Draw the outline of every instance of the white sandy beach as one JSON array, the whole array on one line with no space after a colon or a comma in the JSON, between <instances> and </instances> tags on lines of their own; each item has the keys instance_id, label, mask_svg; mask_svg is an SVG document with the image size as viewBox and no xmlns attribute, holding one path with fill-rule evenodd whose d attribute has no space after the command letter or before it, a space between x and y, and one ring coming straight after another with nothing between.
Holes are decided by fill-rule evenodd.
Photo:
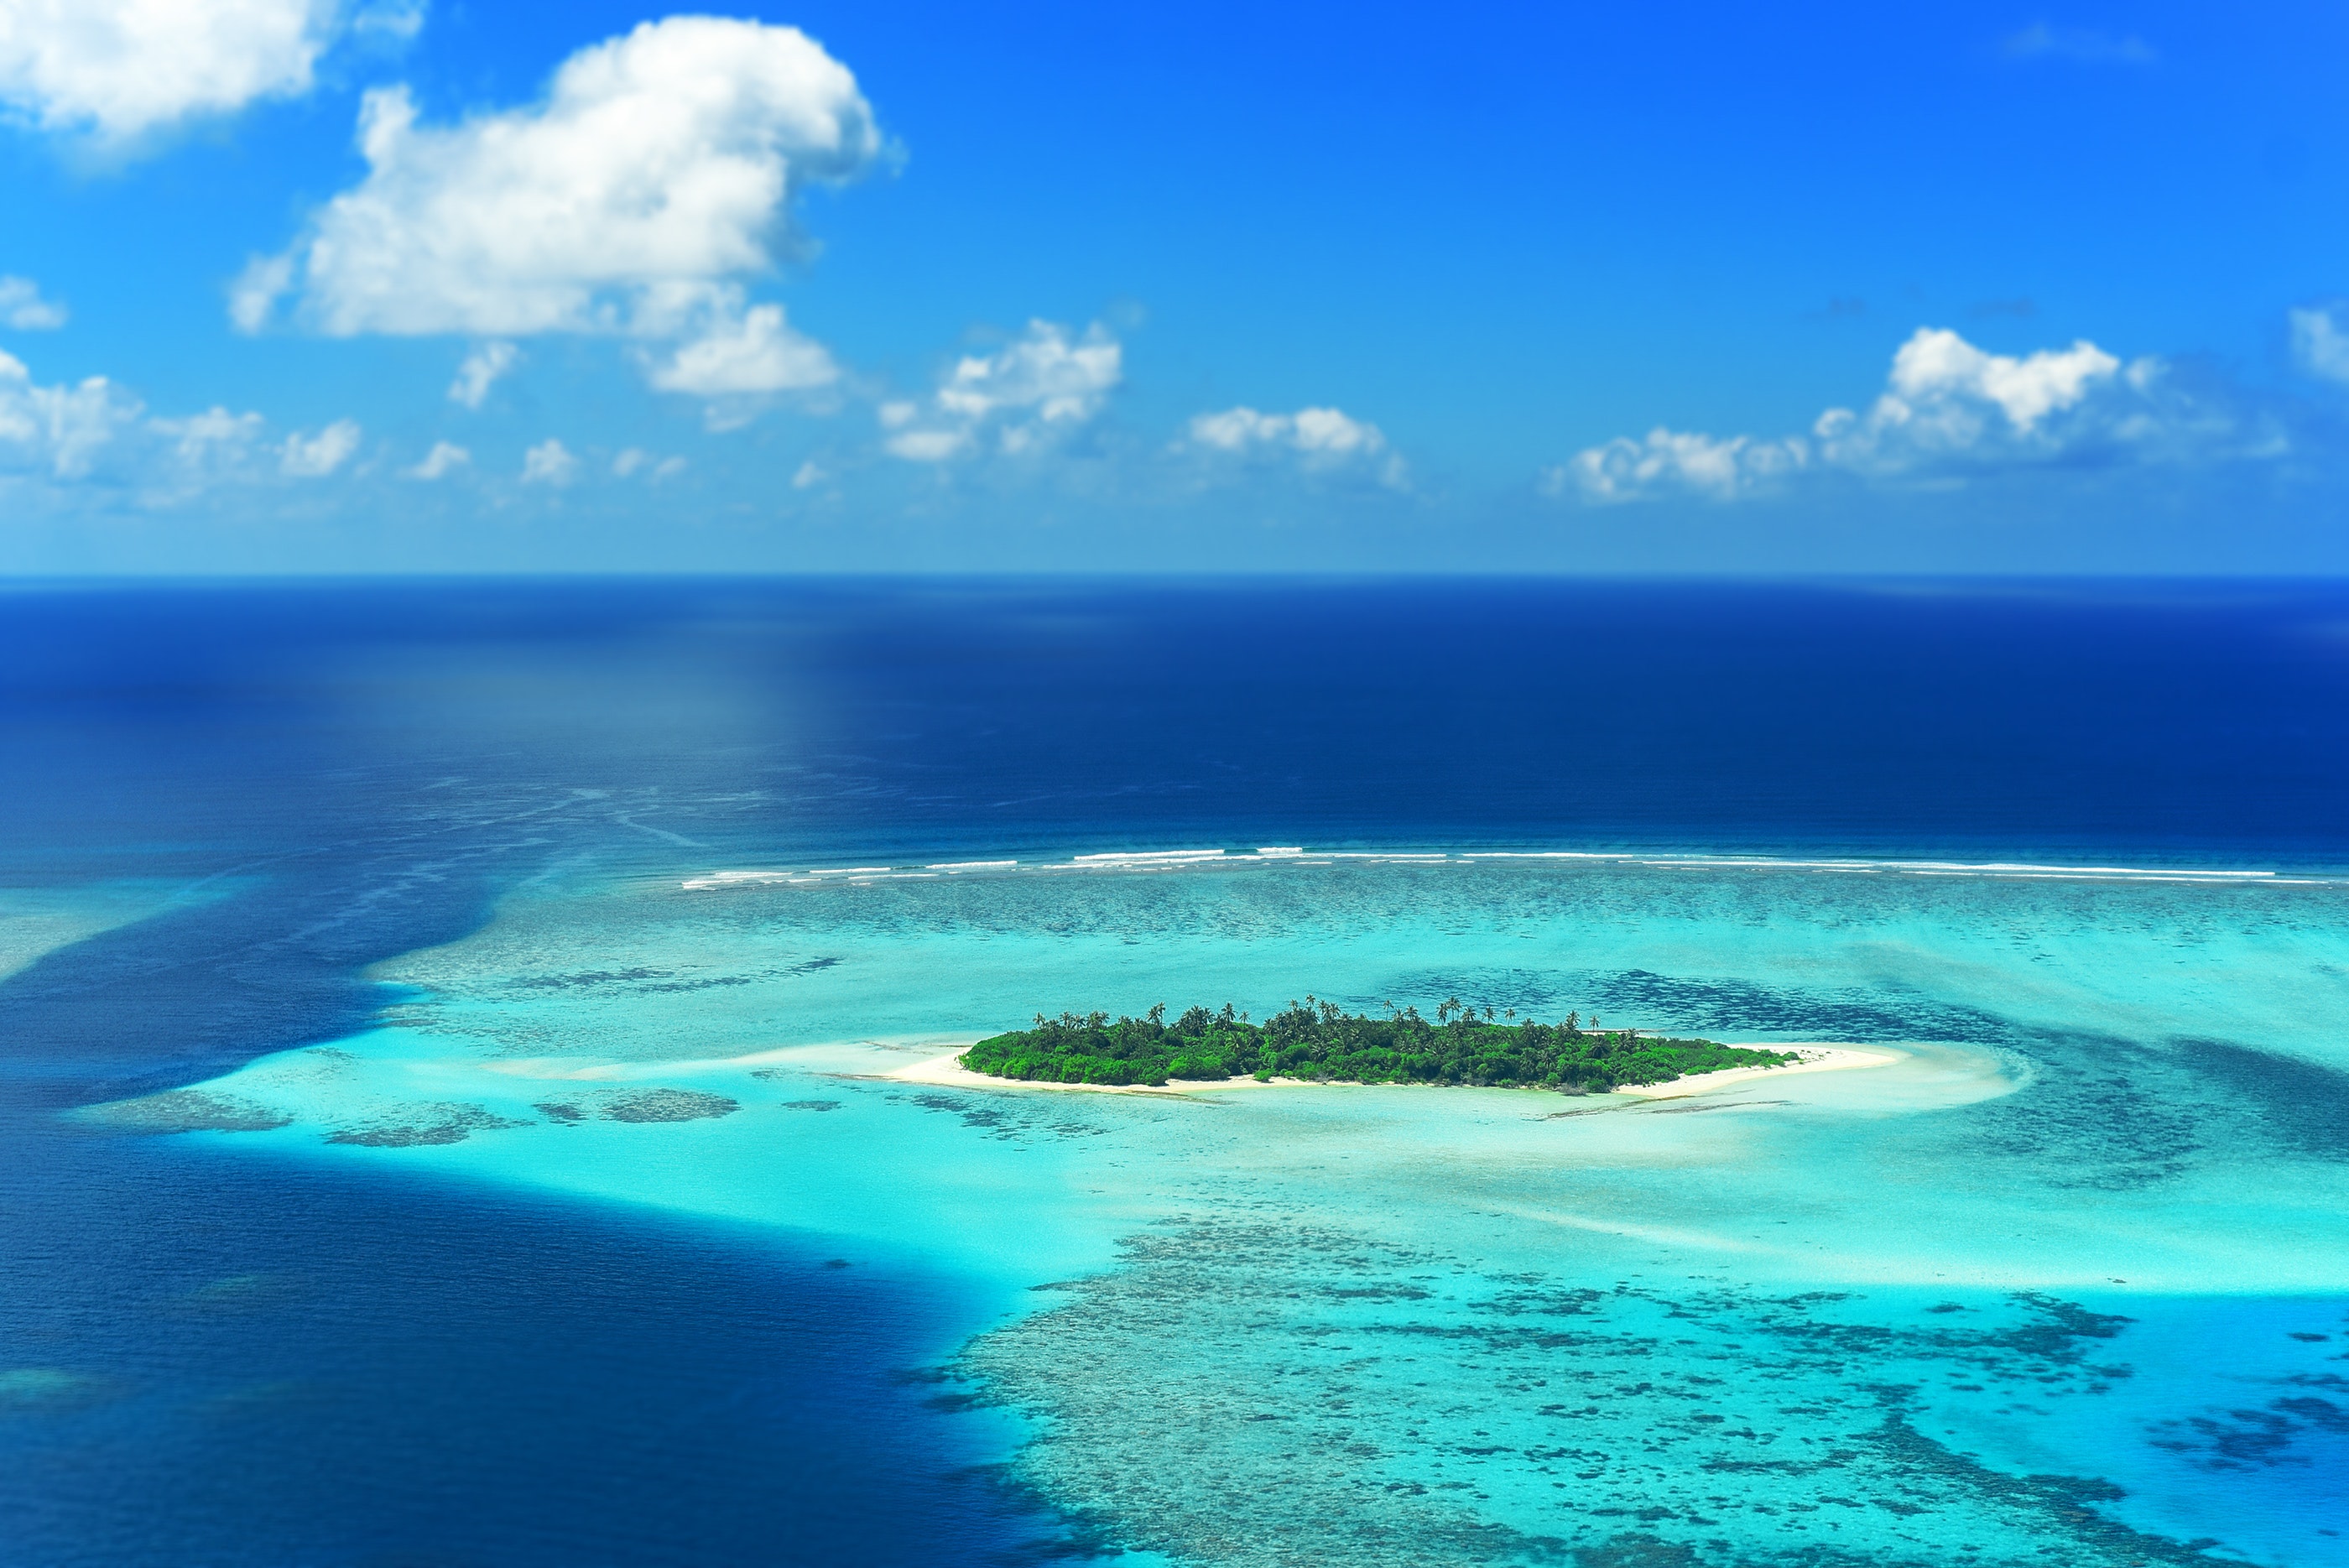
<instances>
[{"instance_id":1,"label":"white sandy beach","mask_svg":"<svg viewBox=\"0 0 2349 1568\"><path fill-rule=\"evenodd\" d=\"M1729 1044L1793 1053L1802 1058L1797 1064L1771 1067L1743 1067L1684 1076L1661 1085L1623 1086L1615 1093L1648 1097L1675 1097L1705 1092L1762 1076L1781 1077L1800 1074L1862 1069L1884 1066L1903 1059L1908 1054L1886 1047L1823 1043L1785 1044L1723 1042Z\"/></svg>"}]
</instances>

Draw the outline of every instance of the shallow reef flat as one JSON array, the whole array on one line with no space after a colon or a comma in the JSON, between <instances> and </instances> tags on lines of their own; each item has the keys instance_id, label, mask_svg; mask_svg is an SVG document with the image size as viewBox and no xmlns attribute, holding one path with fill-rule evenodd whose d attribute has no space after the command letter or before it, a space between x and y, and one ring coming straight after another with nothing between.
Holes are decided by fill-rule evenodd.
<instances>
[{"instance_id":1,"label":"shallow reef flat","mask_svg":"<svg viewBox=\"0 0 2349 1568\"><path fill-rule=\"evenodd\" d=\"M388 965L380 1025L350 1040L262 1059L173 1103L187 1137L279 1158L357 1160L772 1226L856 1262L918 1264L967 1281L974 1337L935 1368L941 1407L994 1407L1025 1421L1008 1471L1102 1539L1184 1563L2339 1563L2349 1445L2349 903L2335 886L1823 873L1814 868L1449 860L781 883L550 879L512 897L476 936ZM1071 1004L1276 1007L1309 990L1350 1007L1444 997L1743 1041L1854 1042L1889 1059L1858 1070L1750 1076L1645 1096L1404 1086L1064 1095L895 1076L958 1042Z\"/></svg>"}]
</instances>

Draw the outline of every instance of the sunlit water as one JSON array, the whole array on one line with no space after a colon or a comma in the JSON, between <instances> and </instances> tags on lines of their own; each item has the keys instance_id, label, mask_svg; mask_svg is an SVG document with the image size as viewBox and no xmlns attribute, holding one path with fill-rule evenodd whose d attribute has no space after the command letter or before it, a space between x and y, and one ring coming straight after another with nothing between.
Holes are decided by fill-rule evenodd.
<instances>
[{"instance_id":1,"label":"sunlit water","mask_svg":"<svg viewBox=\"0 0 2349 1568\"><path fill-rule=\"evenodd\" d=\"M2318 877L2156 880L1862 866L1453 857L966 871L709 884L707 864L678 858L676 876L555 874L507 896L476 935L384 964L380 1024L345 1040L264 1057L194 1092L115 1105L98 1117L240 1128L188 1135L274 1158L370 1162L780 1229L858 1266L946 1271L981 1333L934 1367L942 1400L1016 1411L1016 1470L1111 1542L1192 1562L1952 1562L2349 1563L2349 1189L2339 1070L2349 1065L2349 888ZM886 1075L1040 1010L1232 1002L1262 1013L1306 990L1349 1006L1472 1002L1748 1040L1868 1042L1899 1047L1889 1066L1753 1080L1683 1099L1336 1085L1143 1096L931 1086Z\"/></svg>"},{"instance_id":2,"label":"sunlit water","mask_svg":"<svg viewBox=\"0 0 2349 1568\"><path fill-rule=\"evenodd\" d=\"M2334 585L1457 583L472 583L28 588L0 602L0 1563L39 1568L374 1568L393 1563L945 1568L1097 1549L1200 1563L1888 1564L2344 1561L2344 1062L2349 592ZM1270 1088L1154 1097L931 1085L885 1075L1040 1010L1232 1002L1258 1014L1309 992L1356 1008L1445 998L1750 1040L1873 1042L1894 1065L1757 1080L1682 1101L1446 1089ZM1077 869L1077 855L1221 846L1226 865ZM2169 878L1970 872L1952 861L2142 867ZM1528 848L1630 858L1464 859ZM1259 845L1377 853L1253 858Z\"/></svg>"}]
</instances>

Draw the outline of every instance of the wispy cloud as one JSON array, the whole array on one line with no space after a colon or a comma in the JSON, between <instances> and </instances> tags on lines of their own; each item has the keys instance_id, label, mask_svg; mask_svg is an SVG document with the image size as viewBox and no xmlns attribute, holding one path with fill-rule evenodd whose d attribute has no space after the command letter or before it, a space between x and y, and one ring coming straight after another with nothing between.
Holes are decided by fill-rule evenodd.
<instances>
[{"instance_id":1,"label":"wispy cloud","mask_svg":"<svg viewBox=\"0 0 2349 1568\"><path fill-rule=\"evenodd\" d=\"M466 356L447 391L449 399L468 410L480 410L495 382L510 371L519 360L520 351L512 342L494 340L479 345Z\"/></svg>"},{"instance_id":2,"label":"wispy cloud","mask_svg":"<svg viewBox=\"0 0 2349 1568\"><path fill-rule=\"evenodd\" d=\"M615 455L611 464L611 472L616 478L627 479L641 473L657 483L683 472L689 464L682 456L661 456L632 446Z\"/></svg>"},{"instance_id":3,"label":"wispy cloud","mask_svg":"<svg viewBox=\"0 0 2349 1568\"><path fill-rule=\"evenodd\" d=\"M404 471L410 477L424 481L438 481L471 465L471 454L463 447L445 441L436 441L425 457L414 466Z\"/></svg>"},{"instance_id":4,"label":"wispy cloud","mask_svg":"<svg viewBox=\"0 0 2349 1568\"><path fill-rule=\"evenodd\" d=\"M61 303L46 298L34 280L17 275L0 275L0 325L19 331L53 330L66 326L69 313Z\"/></svg>"},{"instance_id":5,"label":"wispy cloud","mask_svg":"<svg viewBox=\"0 0 2349 1568\"><path fill-rule=\"evenodd\" d=\"M217 405L203 412L182 419L156 419L150 428L168 441L179 461L196 475L218 474L243 463L262 439L267 422L256 412L235 413Z\"/></svg>"},{"instance_id":6,"label":"wispy cloud","mask_svg":"<svg viewBox=\"0 0 2349 1568\"><path fill-rule=\"evenodd\" d=\"M281 471L287 475L298 478L321 478L333 474L357 452L362 437L361 428L355 421L344 420L333 422L308 437L297 431L288 435L281 447Z\"/></svg>"},{"instance_id":7,"label":"wispy cloud","mask_svg":"<svg viewBox=\"0 0 2349 1568\"><path fill-rule=\"evenodd\" d=\"M2039 20L2003 39L2003 53L2016 59L2054 59L2097 65L2151 66L2158 61L2158 53L2136 34L2116 34L2094 28L2061 27Z\"/></svg>"},{"instance_id":8,"label":"wispy cloud","mask_svg":"<svg viewBox=\"0 0 2349 1568\"><path fill-rule=\"evenodd\" d=\"M2349 383L2349 306L2337 305L2295 309L2289 313L2289 327L2294 359L2308 373L2327 379Z\"/></svg>"},{"instance_id":9,"label":"wispy cloud","mask_svg":"<svg viewBox=\"0 0 2349 1568\"><path fill-rule=\"evenodd\" d=\"M577 474L579 461L559 439L550 438L526 450L521 476L523 483L543 484L557 488L568 485Z\"/></svg>"}]
</instances>

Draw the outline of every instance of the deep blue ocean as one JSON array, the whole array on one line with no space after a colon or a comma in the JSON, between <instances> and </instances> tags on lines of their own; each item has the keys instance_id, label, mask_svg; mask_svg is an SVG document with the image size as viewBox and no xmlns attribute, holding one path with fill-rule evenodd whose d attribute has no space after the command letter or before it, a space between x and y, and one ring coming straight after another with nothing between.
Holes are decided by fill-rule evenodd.
<instances>
[{"instance_id":1,"label":"deep blue ocean","mask_svg":"<svg viewBox=\"0 0 2349 1568\"><path fill-rule=\"evenodd\" d=\"M998 1481L913 1376L968 1331L947 1281L843 1267L769 1233L406 1179L393 1168L222 1160L174 1139L97 1130L60 1110L202 1081L264 1054L357 1033L383 1004L367 966L474 931L505 889L580 860L853 865L1182 846L1497 846L2300 869L2349 867L2349 584L1716 584L1447 580L1402 582L605 581L15 587L0 597L0 888L167 888L155 911L52 950L0 981L0 1364L73 1368L81 1392L61 1405L0 1384L0 1561L12 1564L960 1563L1082 1551L1085 1528Z\"/></svg>"}]
</instances>

